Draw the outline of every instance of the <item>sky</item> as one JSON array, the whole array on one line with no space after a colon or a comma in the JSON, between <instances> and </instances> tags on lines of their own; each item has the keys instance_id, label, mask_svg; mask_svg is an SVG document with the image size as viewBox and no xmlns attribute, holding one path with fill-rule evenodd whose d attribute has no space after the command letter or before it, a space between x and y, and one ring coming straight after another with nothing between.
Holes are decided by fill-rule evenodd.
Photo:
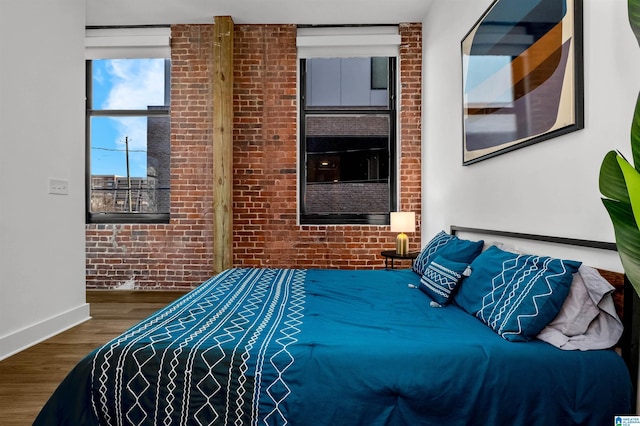
<instances>
[{"instance_id":1,"label":"sky","mask_svg":"<svg viewBox=\"0 0 640 426\"><path fill-rule=\"evenodd\" d=\"M164 105L164 59L119 59L115 60L93 60L92 90L93 109L146 109L150 105ZM130 173L131 177L146 177L146 117L91 117L91 174L96 175L100 174L126 176L126 162L125 137L129 142L129 153Z\"/></svg>"}]
</instances>

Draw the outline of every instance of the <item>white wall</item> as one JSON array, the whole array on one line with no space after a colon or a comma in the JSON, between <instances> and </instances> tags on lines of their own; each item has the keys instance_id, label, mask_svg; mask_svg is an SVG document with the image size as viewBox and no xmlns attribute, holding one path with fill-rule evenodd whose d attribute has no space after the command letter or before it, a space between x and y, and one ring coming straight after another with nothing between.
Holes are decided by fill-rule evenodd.
<instances>
[{"instance_id":1,"label":"white wall","mask_svg":"<svg viewBox=\"0 0 640 426\"><path fill-rule=\"evenodd\" d=\"M606 211L601 203L598 187L598 175L602 158L610 149L619 149L630 159L629 130L636 97L640 88L640 50L628 24L625 0L588 0L584 4L585 126L582 130L468 166L462 167L462 133L460 41L489 5L492 0L448 0L433 3L423 27L424 37L423 206L422 243L426 243L435 233L452 225L607 241L614 241L613 229ZM591 265L620 271L621 267L616 252L609 252L588 261Z\"/></svg>"},{"instance_id":2,"label":"white wall","mask_svg":"<svg viewBox=\"0 0 640 426\"><path fill-rule=\"evenodd\" d=\"M84 44L85 5L83 0L46 0L18 1L0 0L0 359L88 318L90 310L85 302L84 261ZM69 180L69 194L65 196L48 194L49 177Z\"/></svg>"}]
</instances>

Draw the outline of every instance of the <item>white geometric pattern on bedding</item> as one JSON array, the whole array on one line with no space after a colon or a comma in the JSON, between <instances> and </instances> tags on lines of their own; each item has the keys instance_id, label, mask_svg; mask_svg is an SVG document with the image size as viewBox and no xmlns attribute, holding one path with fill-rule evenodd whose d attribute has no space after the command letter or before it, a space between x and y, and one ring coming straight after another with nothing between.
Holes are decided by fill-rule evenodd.
<instances>
[{"instance_id":1,"label":"white geometric pattern on bedding","mask_svg":"<svg viewBox=\"0 0 640 426\"><path fill-rule=\"evenodd\" d=\"M430 263L421 279L421 284L437 295L445 299L448 299L462 277L461 273L453 270L443 265L438 261L440 259L436 259Z\"/></svg>"},{"instance_id":2,"label":"white geometric pattern on bedding","mask_svg":"<svg viewBox=\"0 0 640 426\"><path fill-rule=\"evenodd\" d=\"M92 375L95 391L92 400L94 412L109 424L206 424L224 418L224 423L236 423L250 417L253 424L258 421L260 400L271 400L262 406L271 407L270 413L259 413L262 418L281 424L285 418L279 406L290 393L283 373L293 364L294 358L288 351L288 345L295 343L303 315L305 270L230 269L209 280L167 309L160 312L103 347L94 360ZM121 368L126 357L129 364L138 370L126 372ZM190 375L194 368L205 369L204 375ZM221 381L221 370L227 370L227 377ZM223 405L213 403L215 399L228 401ZM153 411L148 406L150 400L156 402ZM275 352L264 351L270 343ZM147 368L154 363L158 364L156 370ZM199 401L196 410L193 406L193 401ZM198 376L197 384L190 380Z\"/></svg>"},{"instance_id":3,"label":"white geometric pattern on bedding","mask_svg":"<svg viewBox=\"0 0 640 426\"><path fill-rule=\"evenodd\" d=\"M502 271L494 275L491 281L492 290L482 298L482 307L475 315L504 338L508 340L528 340L532 334L537 334L558 312L567 295L572 272L577 270L579 263L546 257L531 255L517 255L502 262Z\"/></svg>"},{"instance_id":4,"label":"white geometric pattern on bedding","mask_svg":"<svg viewBox=\"0 0 640 426\"><path fill-rule=\"evenodd\" d=\"M433 259L436 252L454 238L454 237L442 231L438 232L423 249L415 260L412 269L420 275L424 274L429 264Z\"/></svg>"},{"instance_id":5,"label":"white geometric pattern on bedding","mask_svg":"<svg viewBox=\"0 0 640 426\"><path fill-rule=\"evenodd\" d=\"M503 272L492 280L493 290L483 298L483 304L481 309L478 313L478 317L485 322L499 334L503 334L505 327L511 319L511 315L516 315L516 322L518 325L516 334L522 333L521 318L524 316L537 316L539 312L539 308L536 301L537 298L543 298L548 295L552 294L553 290L549 284L538 286L538 293L530 295L533 304L532 309L528 310L526 314L519 314L521 305L529 294L534 291L533 283L535 283L535 278L525 282L524 279L531 274L543 275L546 268L543 268L537 271L528 271L516 277L515 282L508 282L504 280L506 272L517 267L521 267L525 264L518 265L517 259L507 261L503 263ZM505 286L509 286L508 290L503 290Z\"/></svg>"}]
</instances>

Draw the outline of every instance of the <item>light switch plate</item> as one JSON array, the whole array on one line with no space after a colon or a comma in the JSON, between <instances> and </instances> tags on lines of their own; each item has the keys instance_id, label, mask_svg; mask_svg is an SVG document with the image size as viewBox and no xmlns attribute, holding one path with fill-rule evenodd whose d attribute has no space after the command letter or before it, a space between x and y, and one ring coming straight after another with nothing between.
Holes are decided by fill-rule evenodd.
<instances>
[{"instance_id":1,"label":"light switch plate","mask_svg":"<svg viewBox=\"0 0 640 426\"><path fill-rule=\"evenodd\" d=\"M49 181L49 194L62 195L69 195L69 181L64 179L60 179L50 178Z\"/></svg>"}]
</instances>

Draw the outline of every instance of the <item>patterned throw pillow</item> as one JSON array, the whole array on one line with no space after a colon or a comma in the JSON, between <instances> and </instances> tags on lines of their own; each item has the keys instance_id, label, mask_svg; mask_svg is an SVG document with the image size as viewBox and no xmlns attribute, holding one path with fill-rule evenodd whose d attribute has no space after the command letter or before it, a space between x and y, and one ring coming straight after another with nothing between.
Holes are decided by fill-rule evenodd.
<instances>
[{"instance_id":1,"label":"patterned throw pillow","mask_svg":"<svg viewBox=\"0 0 640 426\"><path fill-rule=\"evenodd\" d=\"M511 341L527 341L533 339L558 313L567 297L573 276L582 263L574 261L558 259L542 256L511 253L492 246L476 258L470 265L471 274L460 286L454 298L455 302L467 312L476 316L505 339Z\"/></svg>"},{"instance_id":2,"label":"patterned throw pillow","mask_svg":"<svg viewBox=\"0 0 640 426\"><path fill-rule=\"evenodd\" d=\"M466 263L450 261L438 255L427 267L425 272L422 277L420 283L419 288L439 305L443 306L448 303L452 293L461 279L468 264Z\"/></svg>"},{"instance_id":3,"label":"patterned throw pillow","mask_svg":"<svg viewBox=\"0 0 640 426\"><path fill-rule=\"evenodd\" d=\"M460 262L469 264L482 250L484 243L483 239L477 242L460 239L441 230L422 250L414 262L413 267L414 272L422 276L433 259L439 255L451 261Z\"/></svg>"}]
</instances>

